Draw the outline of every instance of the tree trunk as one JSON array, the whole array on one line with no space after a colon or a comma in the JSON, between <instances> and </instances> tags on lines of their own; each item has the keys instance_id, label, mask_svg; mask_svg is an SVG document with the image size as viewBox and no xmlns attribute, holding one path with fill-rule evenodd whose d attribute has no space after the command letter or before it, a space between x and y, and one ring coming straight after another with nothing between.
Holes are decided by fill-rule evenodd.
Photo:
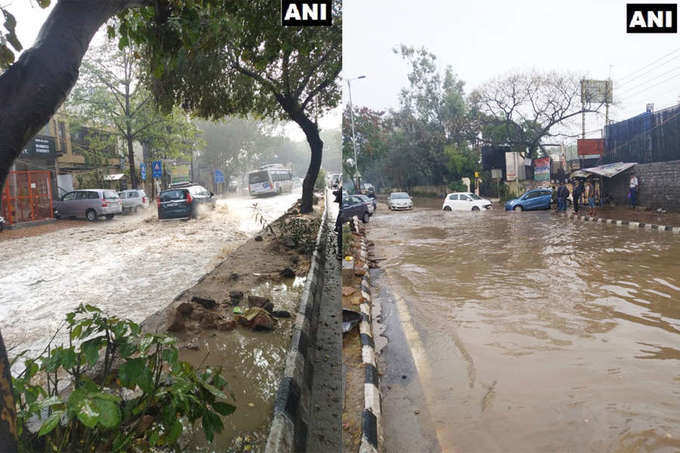
<instances>
[{"instance_id":1,"label":"tree trunk","mask_svg":"<svg viewBox=\"0 0 680 453\"><path fill-rule=\"evenodd\" d=\"M16 432L16 412L13 395L11 380L11 372L7 355L1 333L0 334L0 444L2 452L6 452L13 453L17 451Z\"/></svg>"},{"instance_id":2,"label":"tree trunk","mask_svg":"<svg viewBox=\"0 0 680 453\"><path fill-rule=\"evenodd\" d=\"M130 182L131 186L130 188L134 189L138 188L135 163L133 142L132 138L128 135L127 140L128 155L130 174Z\"/></svg>"},{"instance_id":3,"label":"tree trunk","mask_svg":"<svg viewBox=\"0 0 680 453\"><path fill-rule=\"evenodd\" d=\"M23 53L16 63L0 75L0 160L0 192L4 185L12 165L25 146L48 121L62 104L78 78L80 64L93 36L105 21L124 8L144 5L145 0L119 0L115 1L87 0L59 0L41 28L34 46ZM16 452L16 417L11 385L9 363L4 343L0 333L0 445L6 453Z\"/></svg>"},{"instance_id":4,"label":"tree trunk","mask_svg":"<svg viewBox=\"0 0 680 453\"><path fill-rule=\"evenodd\" d=\"M308 213L313 211L313 202L314 186L319 173L322 160L323 150L323 142L320 137L319 130L317 124L313 122L302 112L298 111L290 115L291 117L302 129L310 146L311 152L311 157L309 166L303 182L301 213Z\"/></svg>"}]
</instances>

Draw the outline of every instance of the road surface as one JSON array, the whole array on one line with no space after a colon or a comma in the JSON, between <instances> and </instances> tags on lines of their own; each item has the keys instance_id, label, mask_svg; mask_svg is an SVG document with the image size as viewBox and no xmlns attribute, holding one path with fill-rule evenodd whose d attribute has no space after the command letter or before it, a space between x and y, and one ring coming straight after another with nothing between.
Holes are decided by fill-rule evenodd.
<instances>
[{"instance_id":1,"label":"road surface","mask_svg":"<svg viewBox=\"0 0 680 453\"><path fill-rule=\"evenodd\" d=\"M218 200L217 209L197 219L158 222L154 206L139 216L118 216L110 221L102 220L79 227L60 230L38 236L3 241L0 256L0 328L11 356L27 349L35 353L42 350L67 313L82 303L93 304L107 312L139 322L166 305L182 290L193 285L204 274L213 268L228 252L244 242L248 236L261 229L253 214L252 204L256 203L269 220L273 220L285 212L301 195L297 192L266 198L235 197Z\"/></svg>"},{"instance_id":2,"label":"road surface","mask_svg":"<svg viewBox=\"0 0 680 453\"><path fill-rule=\"evenodd\" d=\"M381 354L385 451L472 452L595 452L680 451L680 235L574 221L545 212L507 213L499 210L477 213L460 213L418 208L411 212L389 212L382 205L370 222L369 239L375 242L375 255L386 259L372 275L373 292L382 309L382 325L387 342Z\"/></svg>"}]
</instances>

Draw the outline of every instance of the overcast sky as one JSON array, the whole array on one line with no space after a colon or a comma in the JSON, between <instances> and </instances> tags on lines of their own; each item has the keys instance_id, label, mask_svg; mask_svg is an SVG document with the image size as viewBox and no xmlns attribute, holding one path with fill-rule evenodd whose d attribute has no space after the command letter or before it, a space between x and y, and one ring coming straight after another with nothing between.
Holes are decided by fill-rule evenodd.
<instances>
[{"instance_id":1,"label":"overcast sky","mask_svg":"<svg viewBox=\"0 0 680 453\"><path fill-rule=\"evenodd\" d=\"M680 36L676 34L626 34L626 0L523 1L377 0L343 0L343 70L345 78L366 75L366 79L351 82L354 105L364 105L378 109L397 108L399 90L407 84L406 67L392 49L402 43L410 46L425 47L437 56L441 66L451 65L459 77L466 82L466 93L490 79L513 71L540 70L568 70L596 79L607 79L611 68L615 101L621 104L610 110L610 119L619 120L644 112L646 103L654 103L657 110L680 102ZM592 116L586 125L586 130L602 128L605 119ZM588 136L599 138L599 131Z\"/></svg>"}]
</instances>

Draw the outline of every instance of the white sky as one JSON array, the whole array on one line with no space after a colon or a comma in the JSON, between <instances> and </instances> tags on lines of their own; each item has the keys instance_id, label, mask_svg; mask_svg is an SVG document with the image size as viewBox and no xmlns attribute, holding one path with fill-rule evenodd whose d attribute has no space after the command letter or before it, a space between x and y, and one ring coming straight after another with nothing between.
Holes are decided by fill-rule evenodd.
<instances>
[{"instance_id":1,"label":"white sky","mask_svg":"<svg viewBox=\"0 0 680 453\"><path fill-rule=\"evenodd\" d=\"M39 8L34 0L0 0L0 5L5 6L14 15L17 20L17 34L21 43L25 49L31 47L37 37L40 28L44 22L53 6L57 0L52 0L52 6L46 9ZM338 107L319 119L319 124L322 129L340 129L342 109ZM298 141L306 140L304 134L300 128L296 123L289 122L284 129L287 136L292 139Z\"/></svg>"},{"instance_id":2,"label":"white sky","mask_svg":"<svg viewBox=\"0 0 680 453\"><path fill-rule=\"evenodd\" d=\"M476 1L426 0L343 0L343 71L345 78L366 75L366 79L351 82L354 106L365 105L375 109L397 108L399 90L408 84L405 63L391 50L401 44L418 47L424 46L438 57L440 66L451 65L459 77L466 82L466 93L490 79L513 71L540 70L568 70L596 79L607 79L611 67L616 107L610 108L610 119L621 120L643 112L647 103L655 103L655 110L680 103L680 36L676 34L626 34L626 0L516 1L498 0ZM603 128L604 117L591 116L586 125L587 130ZM674 51L668 57L650 66L656 59ZM601 132L597 131L587 136L599 137ZM580 119L576 131L580 131Z\"/></svg>"}]
</instances>

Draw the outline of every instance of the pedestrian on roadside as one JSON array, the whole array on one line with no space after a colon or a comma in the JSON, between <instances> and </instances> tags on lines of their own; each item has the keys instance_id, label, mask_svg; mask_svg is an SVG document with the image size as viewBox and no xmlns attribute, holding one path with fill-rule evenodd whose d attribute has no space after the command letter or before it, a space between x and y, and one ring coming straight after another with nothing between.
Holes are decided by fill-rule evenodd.
<instances>
[{"instance_id":1,"label":"pedestrian on roadside","mask_svg":"<svg viewBox=\"0 0 680 453\"><path fill-rule=\"evenodd\" d=\"M629 186L629 199L631 208L635 208L637 204L638 193L639 183L638 179L633 171L631 171L631 174Z\"/></svg>"},{"instance_id":2,"label":"pedestrian on roadside","mask_svg":"<svg viewBox=\"0 0 680 453\"><path fill-rule=\"evenodd\" d=\"M335 229L336 234L337 232L337 251L336 255L338 260L342 260L343 249L342 244L343 227L342 216L341 209L342 211L342 185L340 185L337 190L333 191L335 197L334 202L339 203L339 209L338 214L336 218Z\"/></svg>"},{"instance_id":3,"label":"pedestrian on roadside","mask_svg":"<svg viewBox=\"0 0 680 453\"><path fill-rule=\"evenodd\" d=\"M562 212L566 211L567 199L569 195L569 191L563 181L561 181L557 190L557 196L558 212Z\"/></svg>"},{"instance_id":4,"label":"pedestrian on roadside","mask_svg":"<svg viewBox=\"0 0 680 453\"><path fill-rule=\"evenodd\" d=\"M588 180L585 185L584 193L588 206L588 215L593 217L594 211L594 189L592 183Z\"/></svg>"},{"instance_id":5,"label":"pedestrian on roadside","mask_svg":"<svg viewBox=\"0 0 680 453\"><path fill-rule=\"evenodd\" d=\"M580 198L582 194L583 188L581 181L577 180L576 180L574 184L574 188L572 193L574 210L575 213L578 213L579 210Z\"/></svg>"}]
</instances>

